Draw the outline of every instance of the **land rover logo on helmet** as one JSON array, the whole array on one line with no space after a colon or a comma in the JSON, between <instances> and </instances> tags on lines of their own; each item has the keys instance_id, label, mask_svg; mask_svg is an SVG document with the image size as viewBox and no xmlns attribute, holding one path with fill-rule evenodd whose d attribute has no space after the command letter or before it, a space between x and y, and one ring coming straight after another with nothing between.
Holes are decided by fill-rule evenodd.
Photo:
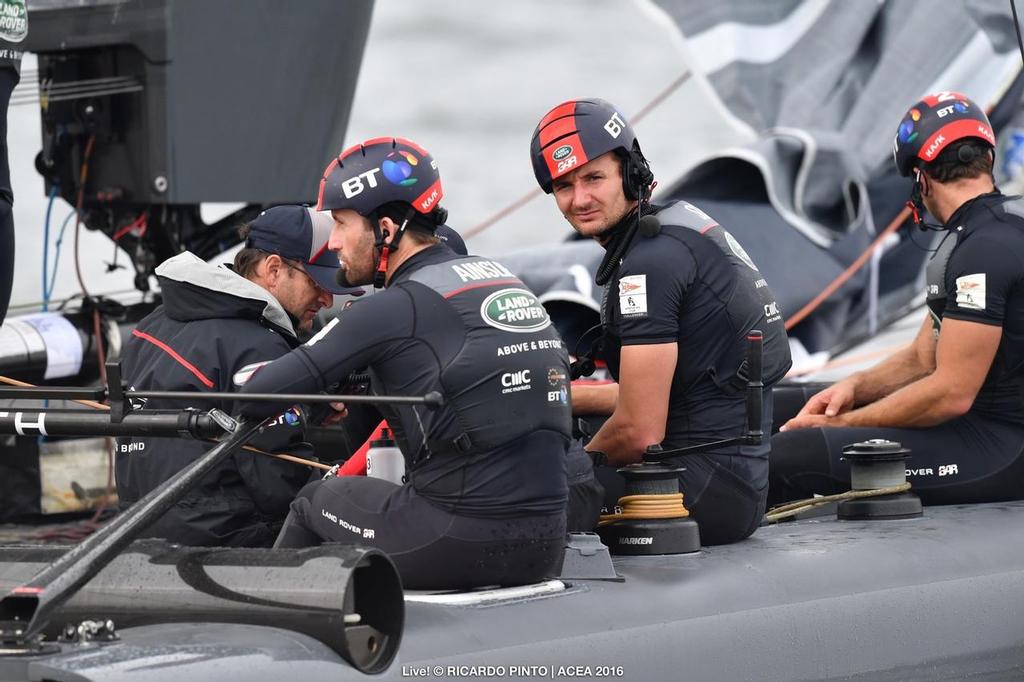
<instances>
[{"instance_id":1,"label":"land rover logo on helmet","mask_svg":"<svg viewBox=\"0 0 1024 682\"><path fill-rule=\"evenodd\" d=\"M535 295L521 287L501 290L490 295L481 304L481 316L485 323L493 327L507 331L522 333L536 332L550 326L550 320L544 308L538 301Z\"/></svg>"},{"instance_id":2,"label":"land rover logo on helmet","mask_svg":"<svg viewBox=\"0 0 1024 682\"><path fill-rule=\"evenodd\" d=\"M572 147L569 145L562 145L555 149L552 155L552 159L557 161L565 158L572 153Z\"/></svg>"}]
</instances>

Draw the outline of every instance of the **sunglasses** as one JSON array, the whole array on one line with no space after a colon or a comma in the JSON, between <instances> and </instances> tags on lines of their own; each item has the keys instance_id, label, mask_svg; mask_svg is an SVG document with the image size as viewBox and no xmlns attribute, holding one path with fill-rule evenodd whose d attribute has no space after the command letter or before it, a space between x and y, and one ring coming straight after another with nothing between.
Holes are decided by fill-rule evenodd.
<instances>
[{"instance_id":1,"label":"sunglasses","mask_svg":"<svg viewBox=\"0 0 1024 682\"><path fill-rule=\"evenodd\" d=\"M282 262L289 268L302 274L315 289L319 292L325 293L333 295L328 291L314 279L302 267L282 258Z\"/></svg>"}]
</instances>

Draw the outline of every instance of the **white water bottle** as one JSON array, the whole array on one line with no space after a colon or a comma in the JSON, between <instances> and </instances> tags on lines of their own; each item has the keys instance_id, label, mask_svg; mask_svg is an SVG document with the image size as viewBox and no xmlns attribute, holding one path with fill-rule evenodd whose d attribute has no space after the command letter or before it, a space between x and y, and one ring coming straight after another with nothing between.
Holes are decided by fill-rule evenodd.
<instances>
[{"instance_id":1,"label":"white water bottle","mask_svg":"<svg viewBox=\"0 0 1024 682\"><path fill-rule=\"evenodd\" d=\"M405 471L405 463L403 454L392 438L390 429L384 428L381 433L381 439L371 441L366 457L367 476L384 479L400 485L402 484Z\"/></svg>"}]
</instances>

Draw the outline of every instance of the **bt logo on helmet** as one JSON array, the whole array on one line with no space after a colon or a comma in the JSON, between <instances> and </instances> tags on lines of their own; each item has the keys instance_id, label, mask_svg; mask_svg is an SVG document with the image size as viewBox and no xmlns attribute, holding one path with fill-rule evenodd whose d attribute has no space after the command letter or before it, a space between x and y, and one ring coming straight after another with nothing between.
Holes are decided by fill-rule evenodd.
<instances>
[{"instance_id":1,"label":"bt logo on helmet","mask_svg":"<svg viewBox=\"0 0 1024 682\"><path fill-rule=\"evenodd\" d=\"M937 110L937 114L939 118L943 118L948 115L954 112L961 113L966 113L967 109L967 104L960 102L955 103Z\"/></svg>"},{"instance_id":2,"label":"bt logo on helmet","mask_svg":"<svg viewBox=\"0 0 1024 682\"><path fill-rule=\"evenodd\" d=\"M360 194L365 190L367 185L371 188L376 188L378 184L377 180L375 176L380 170L380 168L373 168L342 182L342 189L346 198L350 199Z\"/></svg>"},{"instance_id":3,"label":"bt logo on helmet","mask_svg":"<svg viewBox=\"0 0 1024 682\"><path fill-rule=\"evenodd\" d=\"M613 139L617 138L626 124L616 111L604 125L604 128Z\"/></svg>"},{"instance_id":4,"label":"bt logo on helmet","mask_svg":"<svg viewBox=\"0 0 1024 682\"><path fill-rule=\"evenodd\" d=\"M413 167L418 165L419 161L413 154L403 150L397 150L392 152L386 157L381 166L384 177L393 184L403 186L410 186L416 184L419 179L412 177Z\"/></svg>"}]
</instances>

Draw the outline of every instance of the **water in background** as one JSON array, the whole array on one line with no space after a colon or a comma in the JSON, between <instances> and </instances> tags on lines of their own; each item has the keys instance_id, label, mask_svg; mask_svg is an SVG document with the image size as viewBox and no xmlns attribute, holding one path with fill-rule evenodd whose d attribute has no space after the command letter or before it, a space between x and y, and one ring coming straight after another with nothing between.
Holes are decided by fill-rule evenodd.
<instances>
[{"instance_id":1,"label":"water in background","mask_svg":"<svg viewBox=\"0 0 1024 682\"><path fill-rule=\"evenodd\" d=\"M439 162L452 226L464 232L536 187L528 155L530 136L539 118L556 103L575 97L596 96L611 100L629 118L686 70L678 36L648 3L613 0L521 0L505 3L482 3L469 0L431 0L423 2L377 0L347 138L349 143L384 134L409 137L428 149ZM32 165L42 141L37 105L12 107L8 123L18 251L12 304L37 304L41 300L42 240L46 203L42 180ZM701 155L734 139L736 135L714 112L692 79L636 126L643 148L663 186L669 184ZM560 241L570 230L549 196L542 196L469 241L470 252L500 256L510 250ZM91 293L132 290L130 267L107 272L116 250L109 238L83 229L80 247L83 276ZM77 294L70 227L63 245L54 295L57 299ZM51 243L70 207L58 198L51 219ZM35 72L35 56L25 55L23 71ZM117 262L128 265L127 255L119 253ZM21 87L38 87L28 77Z\"/></svg>"}]
</instances>

